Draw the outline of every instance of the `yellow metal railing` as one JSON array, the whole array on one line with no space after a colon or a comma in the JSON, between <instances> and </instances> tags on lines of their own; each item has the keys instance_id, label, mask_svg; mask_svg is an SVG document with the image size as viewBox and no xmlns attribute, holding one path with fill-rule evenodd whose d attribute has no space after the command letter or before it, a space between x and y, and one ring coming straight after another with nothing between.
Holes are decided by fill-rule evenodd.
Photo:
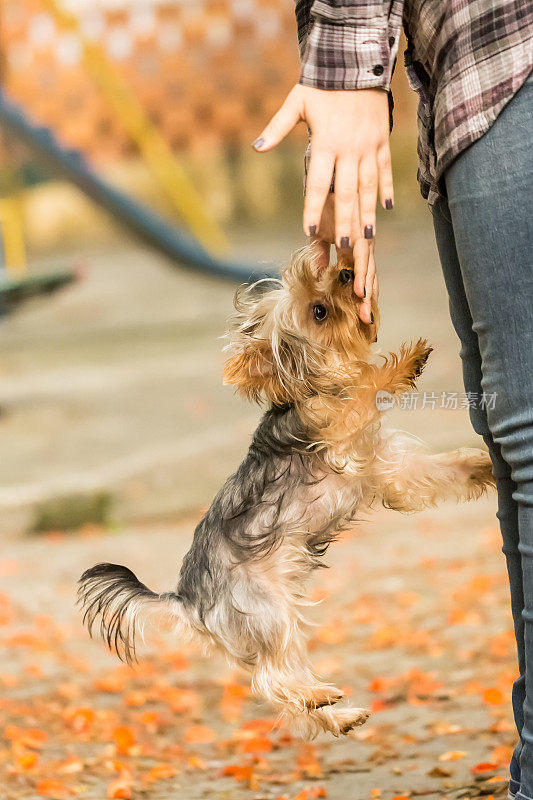
<instances>
[{"instance_id":1,"label":"yellow metal railing","mask_svg":"<svg viewBox=\"0 0 533 800\"><path fill-rule=\"evenodd\" d=\"M26 272L26 254L24 242L24 230L22 206L18 198L11 197L9 198L0 198L0 239L2 252L0 256L0 260L7 271L8 277L22 277Z\"/></svg>"},{"instance_id":2,"label":"yellow metal railing","mask_svg":"<svg viewBox=\"0 0 533 800\"><path fill-rule=\"evenodd\" d=\"M228 243L222 228L206 213L202 199L164 138L151 123L135 94L109 59L101 46L89 40L83 35L78 18L63 8L57 0L42 0L44 5L63 29L76 34L81 44L84 62L91 75L119 117L125 129L136 144L147 164L184 222L197 239L208 249L223 251L228 249Z\"/></svg>"}]
</instances>

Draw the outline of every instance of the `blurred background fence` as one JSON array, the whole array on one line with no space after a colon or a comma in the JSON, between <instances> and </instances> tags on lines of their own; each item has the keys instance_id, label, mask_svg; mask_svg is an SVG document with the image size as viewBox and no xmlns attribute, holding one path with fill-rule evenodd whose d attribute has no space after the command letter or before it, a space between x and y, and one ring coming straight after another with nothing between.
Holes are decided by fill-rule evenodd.
<instances>
[{"instance_id":1,"label":"blurred background fence","mask_svg":"<svg viewBox=\"0 0 533 800\"><path fill-rule=\"evenodd\" d=\"M68 142L102 163L132 155L135 151L124 124L88 70L84 46L98 46L102 54L127 81L143 105L151 122L159 128L174 149L193 153L248 144L294 80L297 59L292 3L285 0L203 0L164 2L93 2L74 0L61 7L50 0L8 0L3 4L4 80L7 89ZM77 30L70 25L61 9L71 10L79 23Z\"/></svg>"},{"instance_id":2,"label":"blurred background fence","mask_svg":"<svg viewBox=\"0 0 533 800\"><path fill-rule=\"evenodd\" d=\"M0 6L0 79L4 90L38 123L49 128L65 146L77 149L117 184L147 201L151 206L172 216L177 211L168 192L161 191L161 177L170 174L168 153L175 154L204 206L206 215L220 225L230 226L273 220L280 225L295 224L301 204L302 151L305 139L304 125L280 150L261 159L248 147L277 108L299 73L293 0L107 0L5 0ZM98 238L109 234L108 223L96 224L94 213L78 195L61 184L50 184L50 177L18 143L3 137L1 194L5 196L18 188L39 187L25 194L25 226L29 247L51 249L80 236ZM408 89L401 69L396 82L396 145L402 156L396 159L398 177L409 176L410 192L414 185L414 99Z\"/></svg>"}]
</instances>

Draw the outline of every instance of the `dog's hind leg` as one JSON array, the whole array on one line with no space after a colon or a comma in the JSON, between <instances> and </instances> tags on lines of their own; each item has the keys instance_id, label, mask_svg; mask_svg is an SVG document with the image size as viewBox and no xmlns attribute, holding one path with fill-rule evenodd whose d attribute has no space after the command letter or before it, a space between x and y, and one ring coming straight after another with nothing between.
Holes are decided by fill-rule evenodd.
<instances>
[{"instance_id":1,"label":"dog's hind leg","mask_svg":"<svg viewBox=\"0 0 533 800\"><path fill-rule=\"evenodd\" d=\"M321 732L328 732L336 736L344 735L367 720L369 711L359 708L341 708L334 705L343 698L343 692L331 684L323 683L316 677L299 648L295 647L285 654L282 663L277 659L261 659L253 671L252 683L255 690L272 702L294 732L306 739L314 738Z\"/></svg>"},{"instance_id":2,"label":"dog's hind leg","mask_svg":"<svg viewBox=\"0 0 533 800\"><path fill-rule=\"evenodd\" d=\"M241 571L239 582L233 587L232 596L240 608L237 620L241 631L234 637L247 657L240 662L252 671L252 690L271 702L287 721L294 731L306 738L312 738L323 730L337 736L348 733L352 728L365 722L369 714L365 710L348 708L338 709L334 706L343 696L343 692L334 685L320 681L310 665L306 649L305 624L300 608L305 591L306 579L311 570L305 540L300 536L287 540L266 558L254 563L248 563Z\"/></svg>"}]
</instances>

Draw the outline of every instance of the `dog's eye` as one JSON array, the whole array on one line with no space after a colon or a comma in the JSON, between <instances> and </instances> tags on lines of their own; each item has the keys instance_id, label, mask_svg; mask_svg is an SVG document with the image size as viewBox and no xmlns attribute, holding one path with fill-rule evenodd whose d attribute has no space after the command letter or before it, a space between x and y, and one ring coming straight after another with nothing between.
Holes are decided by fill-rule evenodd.
<instances>
[{"instance_id":1,"label":"dog's eye","mask_svg":"<svg viewBox=\"0 0 533 800\"><path fill-rule=\"evenodd\" d=\"M354 271L346 269L342 269L339 274L338 278L341 285L345 285L351 282L354 283Z\"/></svg>"},{"instance_id":2,"label":"dog's eye","mask_svg":"<svg viewBox=\"0 0 533 800\"><path fill-rule=\"evenodd\" d=\"M323 305L318 303L313 305L313 314L314 318L317 322L321 322L326 319L328 313L327 308Z\"/></svg>"}]
</instances>

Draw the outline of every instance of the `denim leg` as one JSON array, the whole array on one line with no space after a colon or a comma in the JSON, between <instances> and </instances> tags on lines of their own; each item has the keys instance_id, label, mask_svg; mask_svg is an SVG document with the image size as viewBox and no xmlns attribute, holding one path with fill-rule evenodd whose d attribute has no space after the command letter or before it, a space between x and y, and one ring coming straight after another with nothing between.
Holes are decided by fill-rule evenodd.
<instances>
[{"instance_id":1,"label":"denim leg","mask_svg":"<svg viewBox=\"0 0 533 800\"><path fill-rule=\"evenodd\" d=\"M452 230L464 292L481 358L481 386L486 395L496 397L496 403L487 407L487 424L494 443L500 448L503 462L510 467L510 474L499 479L501 520L512 583L519 580L515 540L510 533L518 520L518 546L522 568L524 649L519 659L524 681L515 688L515 712L521 737L519 798L533 798L533 256L532 182L533 178L533 83L531 79L524 84L484 136L460 155L447 171L445 177ZM521 602L516 586L513 592L513 607L516 611ZM521 625L515 620L520 655Z\"/></svg>"},{"instance_id":2,"label":"denim leg","mask_svg":"<svg viewBox=\"0 0 533 800\"><path fill-rule=\"evenodd\" d=\"M520 734L523 726L523 705L525 697L525 654L523 610L524 606L523 581L521 555L519 551L518 508L513 496L516 486L511 477L511 469L502 457L500 447L493 439L489 429L486 411L478 401L470 410L470 417L474 430L485 439L493 464L493 472L497 481L498 503L498 517L500 524L511 592L511 606L517 646L520 675L513 687L513 709L517 728ZM473 322L463 282L448 205L441 197L433 208L433 220L437 245L449 299L450 313L453 325L461 343L461 354L465 390L480 397L482 392L482 378L481 357L477 335L473 328ZM520 771L519 762L522 745L520 740L514 752L510 767L510 791L516 793L520 787Z\"/></svg>"}]
</instances>

